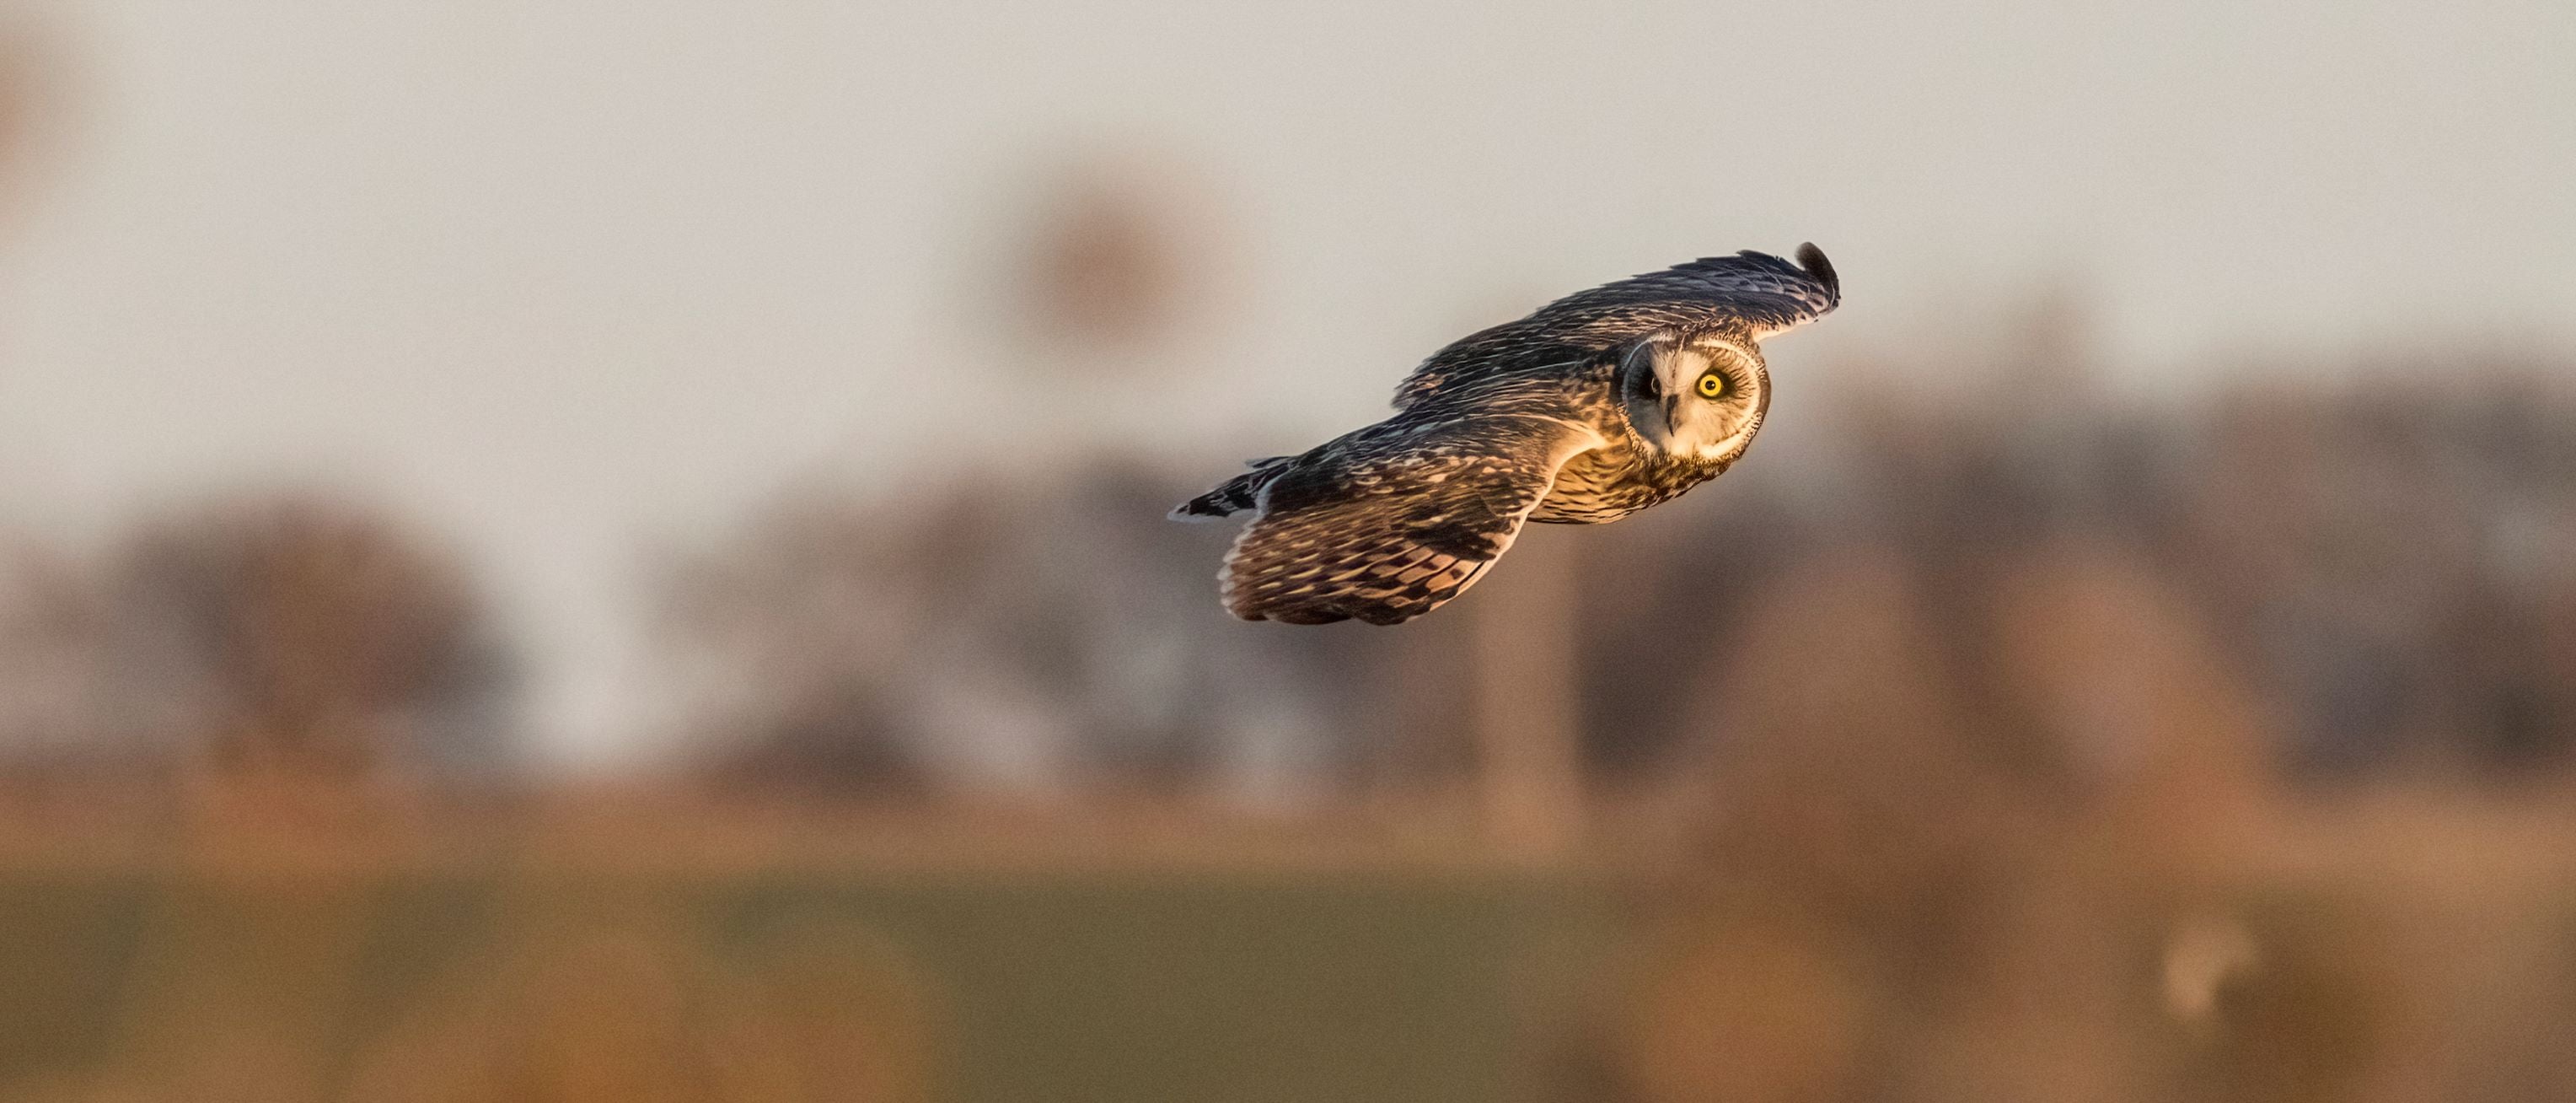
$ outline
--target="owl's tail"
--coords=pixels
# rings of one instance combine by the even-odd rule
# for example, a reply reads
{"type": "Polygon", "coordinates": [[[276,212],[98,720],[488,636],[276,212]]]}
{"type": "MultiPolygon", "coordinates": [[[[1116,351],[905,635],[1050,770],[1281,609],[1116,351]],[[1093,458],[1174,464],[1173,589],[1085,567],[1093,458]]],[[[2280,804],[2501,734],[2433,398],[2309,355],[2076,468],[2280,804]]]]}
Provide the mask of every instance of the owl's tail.
{"type": "Polygon", "coordinates": [[[1260,491],[1277,478],[1296,457],[1280,456],[1247,461],[1250,470],[1229,480],[1210,491],[1181,504],[1168,514],[1172,520],[1199,521],[1218,519],[1256,508],[1260,491]]]}

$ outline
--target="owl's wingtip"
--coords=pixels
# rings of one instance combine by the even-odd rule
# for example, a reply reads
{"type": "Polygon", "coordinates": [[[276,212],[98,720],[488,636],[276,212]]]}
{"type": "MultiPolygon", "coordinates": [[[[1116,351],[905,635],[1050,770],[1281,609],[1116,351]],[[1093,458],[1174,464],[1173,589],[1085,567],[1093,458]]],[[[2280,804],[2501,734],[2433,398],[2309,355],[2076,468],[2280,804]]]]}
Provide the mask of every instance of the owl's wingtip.
{"type": "Polygon", "coordinates": [[[1838,276],[1826,254],[1811,242],[1801,244],[1796,252],[1796,260],[1799,266],[1823,285],[1832,300],[1838,304],[1840,293],[1838,276]]]}

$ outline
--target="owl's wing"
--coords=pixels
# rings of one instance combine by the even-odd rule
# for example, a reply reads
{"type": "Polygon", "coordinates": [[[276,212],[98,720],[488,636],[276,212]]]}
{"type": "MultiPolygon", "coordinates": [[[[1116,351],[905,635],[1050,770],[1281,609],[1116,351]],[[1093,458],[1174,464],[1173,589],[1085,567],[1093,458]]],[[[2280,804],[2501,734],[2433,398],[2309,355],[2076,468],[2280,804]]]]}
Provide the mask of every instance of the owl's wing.
{"type": "Polygon", "coordinates": [[[1828,258],[1812,242],[1799,247],[1795,262],[1750,249],[1731,256],[1703,258],[1580,292],[1540,310],[1539,318],[1562,311],[1573,316],[1602,313],[1614,318],[1622,308],[1729,315],[1747,322],[1756,341],[1819,319],[1839,305],[1839,279],[1828,258]]]}
{"type": "Polygon", "coordinates": [[[1662,329],[1740,322],[1755,342],[1818,319],[1839,305],[1839,279],[1831,263],[1814,244],[1803,244],[1795,262],[1750,249],[1731,256],[1703,258],[1576,293],[1546,305],[1525,318],[1470,335],[1432,355],[1399,385],[1394,405],[1407,410],[1428,397],[1600,355],[1662,329]]]}
{"type": "Polygon", "coordinates": [[[1304,455],[1261,491],[1261,513],[1235,541],[1220,575],[1220,593],[1229,611],[1244,619],[1315,625],[1356,618],[1378,625],[1396,624],[1428,612],[1469,587],[1507,550],[1567,459],[1602,442],[1597,434],[1577,423],[1536,415],[1485,415],[1414,425],[1402,417],[1351,434],[1304,455]]]}

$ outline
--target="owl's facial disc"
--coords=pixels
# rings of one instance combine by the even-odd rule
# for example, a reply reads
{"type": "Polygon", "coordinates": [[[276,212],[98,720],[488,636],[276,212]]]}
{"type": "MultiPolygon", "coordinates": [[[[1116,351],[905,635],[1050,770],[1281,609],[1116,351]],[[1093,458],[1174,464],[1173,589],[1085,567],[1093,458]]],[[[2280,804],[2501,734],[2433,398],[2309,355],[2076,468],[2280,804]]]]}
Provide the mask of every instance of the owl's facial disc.
{"type": "Polygon", "coordinates": [[[1670,451],[1674,418],[1674,396],[1665,383],[1665,367],[1676,349],[1668,337],[1657,336],[1640,342],[1623,357],[1617,376],[1622,410],[1633,431],[1650,447],[1658,451],[1670,451]]]}
{"type": "Polygon", "coordinates": [[[1767,374],[1757,352],[1709,335],[1684,342],[1660,335],[1641,342],[1624,357],[1618,377],[1623,411],[1638,436],[1652,449],[1672,457],[1704,461],[1731,461],[1743,451],[1760,424],[1767,401],[1767,374]]]}

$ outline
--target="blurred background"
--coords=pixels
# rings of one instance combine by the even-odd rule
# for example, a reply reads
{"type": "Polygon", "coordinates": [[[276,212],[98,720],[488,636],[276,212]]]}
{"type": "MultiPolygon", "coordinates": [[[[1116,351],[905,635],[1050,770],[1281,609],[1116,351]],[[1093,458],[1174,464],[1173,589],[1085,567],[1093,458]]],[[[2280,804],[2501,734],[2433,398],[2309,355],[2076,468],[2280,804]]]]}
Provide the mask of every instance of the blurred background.
{"type": "Polygon", "coordinates": [[[2576,66],[2576,11],[2563,4],[1753,5],[851,5],[804,2],[377,5],[22,0],[0,7],[0,1100],[2552,1100],[2576,1098],[2576,66]],[[1768,350],[1778,395],[1761,449],[1720,484],[1610,528],[1538,527],[1472,595],[1403,629],[1242,624],[1217,607],[1212,574],[1233,527],[1168,525],[1164,510],[1236,469],[1381,417],[1394,381],[1434,347],[1568,291],[1698,256],[1812,240],[1837,261],[1846,305],[1768,350]]]}

